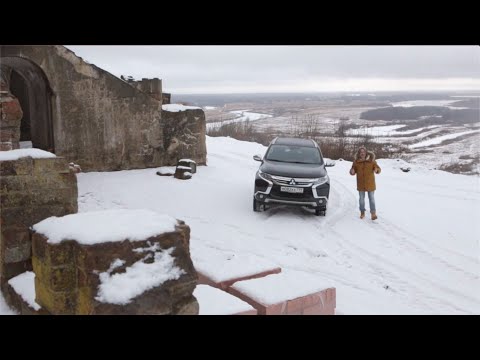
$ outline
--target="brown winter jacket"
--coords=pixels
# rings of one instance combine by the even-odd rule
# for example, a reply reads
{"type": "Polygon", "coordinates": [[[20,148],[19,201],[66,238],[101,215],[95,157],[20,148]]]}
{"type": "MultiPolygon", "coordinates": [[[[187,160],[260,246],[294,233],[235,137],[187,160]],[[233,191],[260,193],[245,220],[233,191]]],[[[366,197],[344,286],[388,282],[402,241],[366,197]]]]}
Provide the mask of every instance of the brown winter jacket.
{"type": "Polygon", "coordinates": [[[374,170],[375,171],[380,174],[381,169],[378,165],[375,159],[375,155],[372,151],[367,151],[366,159],[362,160],[358,158],[358,153],[355,157],[355,160],[352,165],[352,168],[357,176],[357,191],[375,191],[376,189],[374,170]]]}

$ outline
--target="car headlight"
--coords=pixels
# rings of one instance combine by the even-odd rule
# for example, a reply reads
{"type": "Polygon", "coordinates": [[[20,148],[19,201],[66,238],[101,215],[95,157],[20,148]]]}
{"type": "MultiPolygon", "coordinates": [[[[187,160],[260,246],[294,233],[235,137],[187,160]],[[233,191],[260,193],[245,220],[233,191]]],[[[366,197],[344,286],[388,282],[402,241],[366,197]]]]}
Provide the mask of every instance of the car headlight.
{"type": "Polygon", "coordinates": [[[273,181],[273,180],[270,174],[263,172],[260,170],[258,170],[258,175],[262,178],[267,181],[273,181]]]}
{"type": "Polygon", "coordinates": [[[317,186],[322,185],[328,182],[329,182],[329,177],[327,174],[326,176],[318,178],[316,180],[314,184],[314,186],[317,186]]]}

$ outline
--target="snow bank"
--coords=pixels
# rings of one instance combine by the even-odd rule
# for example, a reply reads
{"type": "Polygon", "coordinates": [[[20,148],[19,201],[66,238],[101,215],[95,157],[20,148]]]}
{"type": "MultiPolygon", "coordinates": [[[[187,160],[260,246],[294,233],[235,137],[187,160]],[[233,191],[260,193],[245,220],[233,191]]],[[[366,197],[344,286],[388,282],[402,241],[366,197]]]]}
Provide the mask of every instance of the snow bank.
{"type": "Polygon", "coordinates": [[[242,300],[219,289],[206,285],[197,285],[193,293],[199,304],[199,315],[229,315],[254,310],[252,306],[242,300]]]}
{"type": "Polygon", "coordinates": [[[30,271],[27,271],[9,280],[8,283],[10,284],[17,294],[19,294],[26,303],[36,311],[40,310],[41,307],[35,301],[35,286],[34,282],[35,276],[34,272],[30,271]]]}
{"type": "Polygon", "coordinates": [[[335,287],[331,283],[325,280],[320,280],[317,276],[304,272],[290,270],[277,274],[271,275],[261,278],[237,282],[231,287],[243,293],[249,297],[265,305],[271,305],[316,293],[328,288],[335,287]]]}
{"type": "Polygon", "coordinates": [[[58,243],[66,239],[76,240],[79,244],[89,245],[106,242],[122,241],[128,239],[131,241],[138,241],[167,232],[173,232],[177,223],[176,219],[170,216],[147,210],[138,209],[134,210],[124,209],[112,210],[95,211],[68,215],[63,217],[50,217],[34,225],[33,229],[37,232],[47,237],[49,243],[58,243]]]}
{"type": "Polygon", "coordinates": [[[163,174],[166,175],[173,175],[175,172],[176,167],[174,166],[167,166],[163,167],[157,168],[157,173],[163,174]]]}
{"type": "Polygon", "coordinates": [[[0,151],[0,161],[6,161],[17,160],[21,158],[27,157],[31,157],[36,159],[47,158],[54,158],[57,156],[54,154],[40,149],[32,148],[25,148],[23,149],[18,149],[6,151],[0,151]]]}
{"type": "Polygon", "coordinates": [[[126,268],[125,273],[118,273],[111,275],[111,272],[116,268],[123,265],[124,261],[119,259],[115,260],[111,265],[108,271],[99,274],[100,283],[98,293],[95,299],[103,303],[107,303],[123,305],[127,304],[134,298],[140,295],[146,291],[158,286],[169,280],[176,280],[185,272],[174,264],[174,258],[170,255],[175,248],[171,248],[167,250],[156,252],[152,263],[144,263],[143,259],[126,268]]]}
{"type": "Polygon", "coordinates": [[[193,110],[202,109],[199,107],[191,106],[187,106],[180,104],[165,104],[167,105],[162,105],[162,110],[170,112],[179,112],[189,110],[193,110]]]}

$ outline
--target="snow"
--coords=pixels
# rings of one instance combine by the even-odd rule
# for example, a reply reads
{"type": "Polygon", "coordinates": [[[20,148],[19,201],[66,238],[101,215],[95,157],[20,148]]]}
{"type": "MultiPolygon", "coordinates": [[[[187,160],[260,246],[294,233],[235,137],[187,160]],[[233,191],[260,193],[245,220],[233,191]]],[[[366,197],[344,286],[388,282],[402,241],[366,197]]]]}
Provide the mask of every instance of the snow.
{"type": "Polygon", "coordinates": [[[6,161],[17,160],[21,158],[27,157],[31,157],[35,159],[48,158],[54,158],[57,156],[54,154],[40,149],[32,148],[25,148],[23,149],[18,149],[6,151],[0,151],[0,161],[6,161]]]}
{"type": "Polygon", "coordinates": [[[206,285],[197,285],[193,293],[199,304],[199,315],[230,315],[248,311],[255,309],[252,306],[242,300],[219,289],[206,285]]]}
{"type": "Polygon", "coordinates": [[[193,160],[189,159],[181,159],[177,161],[182,162],[186,162],[195,163],[195,164],[197,163],[193,160]]]}
{"type": "MultiPolygon", "coordinates": [[[[383,171],[376,177],[377,189],[375,196],[379,219],[373,223],[368,217],[361,221],[358,215],[358,195],[355,177],[348,174],[352,163],[348,161],[337,161],[335,166],[327,168],[331,183],[329,206],[326,217],[318,217],[305,209],[282,207],[259,213],[252,212],[252,197],[254,177],[259,165],[251,158],[255,154],[265,154],[266,146],[219,137],[215,138],[207,137],[208,164],[197,173],[194,181],[176,181],[172,178],[155,176],[157,169],[81,173],[77,174],[79,193],[79,212],[84,213],[107,208],[142,208],[167,214],[185,221],[191,228],[191,252],[195,267],[204,264],[223,266],[225,257],[217,256],[218,252],[244,258],[260,259],[279,265],[284,273],[294,270],[308,273],[319,281],[332,280],[337,290],[337,309],[343,314],[480,314],[480,183],[478,177],[452,174],[417,164],[408,164],[412,170],[406,174],[398,168],[407,164],[393,159],[378,159],[383,171]]],[[[238,274],[236,268],[225,268],[225,278],[238,274]]]]}
{"type": "Polygon", "coordinates": [[[192,258],[197,270],[217,283],[229,280],[260,273],[274,269],[279,267],[278,264],[253,254],[247,254],[237,253],[230,251],[223,251],[196,243],[192,245],[192,258]]]}
{"type": "Polygon", "coordinates": [[[186,170],[191,170],[191,167],[181,166],[177,166],[177,169],[186,170]]]}
{"type": "Polygon", "coordinates": [[[188,172],[183,173],[185,174],[183,175],[192,176],[192,173],[187,171],[188,172]]]}
{"type": "Polygon", "coordinates": [[[162,110],[170,112],[178,112],[190,110],[194,110],[201,109],[200,107],[192,106],[187,106],[180,104],[165,104],[167,105],[162,105],[162,110]]]}
{"type": "Polygon", "coordinates": [[[447,106],[452,103],[457,101],[459,100],[411,100],[409,101],[404,101],[391,103],[392,106],[397,107],[404,107],[423,106],[447,106]]]}
{"type": "Polygon", "coordinates": [[[367,134],[373,136],[386,136],[390,135],[393,131],[397,130],[406,126],[407,125],[391,125],[387,126],[367,127],[365,127],[354,129],[350,129],[346,131],[346,134],[350,136],[355,135],[362,135],[367,134]]]}
{"type": "MultiPolygon", "coordinates": [[[[185,272],[174,264],[175,259],[170,255],[175,248],[171,248],[163,251],[157,251],[153,256],[155,260],[151,263],[147,263],[143,262],[146,258],[151,257],[151,253],[143,259],[138,261],[131,266],[126,268],[126,272],[111,274],[113,270],[123,265],[124,261],[120,259],[116,259],[111,265],[109,270],[99,274],[100,283],[98,293],[95,299],[100,302],[122,305],[128,304],[131,300],[149,290],[160,285],[169,280],[176,280],[185,272]]],[[[157,247],[153,250],[159,250],[157,247]]]]}
{"type": "Polygon", "coordinates": [[[35,273],[31,271],[27,271],[11,279],[7,282],[10,284],[17,294],[19,294],[26,303],[32,308],[37,311],[41,308],[35,301],[35,273]]]}
{"type": "Polygon", "coordinates": [[[271,275],[261,278],[237,282],[232,287],[256,301],[266,305],[272,305],[316,293],[331,287],[334,287],[331,281],[319,279],[317,276],[305,272],[289,270],[289,271],[271,275]]]}
{"type": "Polygon", "coordinates": [[[167,175],[173,175],[175,172],[176,167],[174,166],[168,166],[164,167],[161,167],[157,169],[157,172],[161,174],[167,175]]]}
{"type": "Polygon", "coordinates": [[[218,108],[219,107],[211,106],[204,106],[204,108],[203,106],[204,110],[214,110],[218,108]]]}
{"type": "MultiPolygon", "coordinates": [[[[440,128],[440,125],[434,125],[408,130],[400,130],[407,126],[400,124],[398,125],[377,126],[373,127],[365,127],[354,129],[350,129],[345,133],[349,136],[361,135],[379,136],[383,136],[388,137],[392,136],[407,135],[414,133],[421,132],[432,129],[440,128]]],[[[425,136],[427,133],[422,133],[418,135],[418,137],[425,136]]],[[[385,139],[382,141],[388,142],[393,139],[385,139]]]]}
{"type": "Polygon", "coordinates": [[[437,137],[430,139],[411,145],[410,146],[411,149],[428,146],[435,145],[439,144],[446,140],[454,139],[460,137],[464,135],[478,133],[480,132],[480,130],[469,130],[471,131],[467,131],[456,133],[446,135],[437,137]]]}
{"type": "Polygon", "coordinates": [[[422,131],[422,132],[426,130],[433,129],[440,127],[440,125],[432,125],[430,126],[424,127],[408,130],[400,130],[398,129],[390,133],[389,135],[406,135],[419,132],[422,131]]]}
{"type": "Polygon", "coordinates": [[[455,96],[449,96],[453,98],[453,97],[458,98],[475,98],[480,97],[480,95],[457,95],[455,96]]]}
{"type": "MultiPolygon", "coordinates": [[[[79,244],[89,245],[106,242],[123,241],[127,239],[131,241],[140,241],[167,232],[175,231],[176,219],[168,215],[161,214],[154,211],[141,209],[117,209],[67,215],[62,217],[50,217],[34,225],[33,230],[47,237],[49,243],[59,243],[63,240],[76,240],[79,244]]],[[[131,183],[130,186],[125,187],[124,191],[129,192],[132,188],[131,183]]]]}
{"type": "Polygon", "coordinates": [[[259,120],[273,117],[273,115],[269,114],[251,112],[244,110],[234,110],[236,111],[231,111],[229,112],[237,115],[237,117],[236,118],[219,122],[207,123],[207,130],[213,128],[219,127],[222,125],[240,122],[249,121],[255,121],[259,120]]]}

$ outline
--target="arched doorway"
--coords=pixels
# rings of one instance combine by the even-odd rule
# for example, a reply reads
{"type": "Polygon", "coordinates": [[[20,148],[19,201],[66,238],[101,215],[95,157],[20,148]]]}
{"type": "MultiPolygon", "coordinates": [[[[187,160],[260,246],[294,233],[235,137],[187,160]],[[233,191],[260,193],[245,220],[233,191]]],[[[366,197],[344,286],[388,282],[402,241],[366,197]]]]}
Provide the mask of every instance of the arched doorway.
{"type": "Polygon", "coordinates": [[[8,83],[10,92],[18,98],[23,111],[23,117],[21,123],[21,132],[20,141],[31,141],[33,147],[53,152],[55,152],[53,128],[52,109],[52,99],[54,95],[47,79],[42,69],[34,63],[26,59],[18,57],[1,57],[0,60],[2,67],[7,67],[11,69],[8,83]]]}

